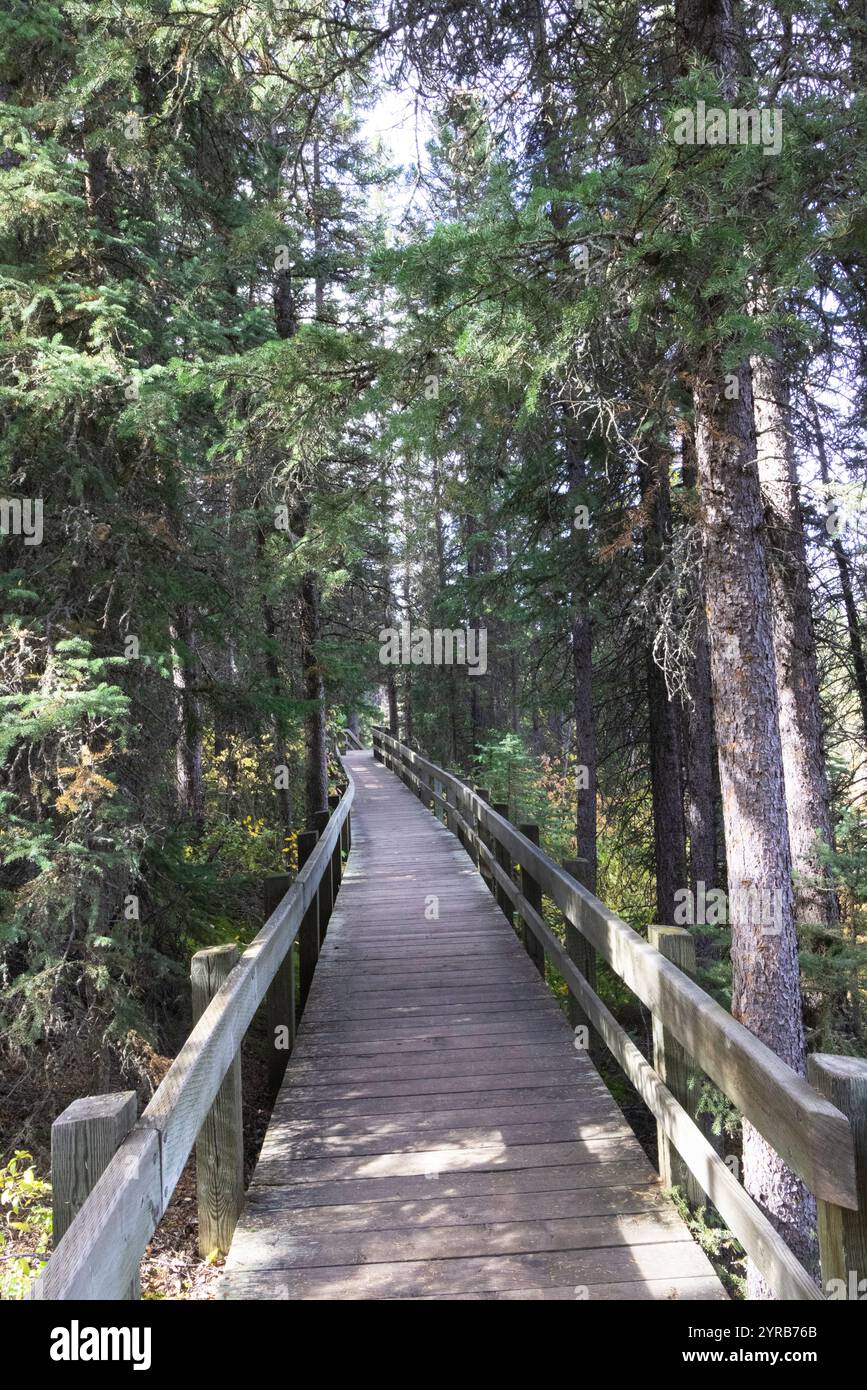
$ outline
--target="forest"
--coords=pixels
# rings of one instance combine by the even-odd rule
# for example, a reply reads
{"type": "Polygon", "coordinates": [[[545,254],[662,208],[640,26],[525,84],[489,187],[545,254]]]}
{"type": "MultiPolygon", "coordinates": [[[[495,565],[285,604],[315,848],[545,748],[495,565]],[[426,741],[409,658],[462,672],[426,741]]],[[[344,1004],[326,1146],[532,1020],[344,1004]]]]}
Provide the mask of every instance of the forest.
{"type": "MultiPolygon", "coordinates": [[[[20,1300],[51,1251],[50,1127],[77,1097],[130,1090],[146,1105],[190,1031],[190,959],[199,950],[251,941],[262,926],[262,879],[301,871],[300,842],[342,786],[346,730],[368,748],[375,726],[486,794],[515,825],[532,823],[553,862],[580,861],[583,887],[644,937],[655,923],[689,929],[700,986],[801,1078],[813,1052],[867,1059],[867,529],[867,8],[862,0],[480,0],[3,0],[0,24],[0,1298],[20,1300]]],[[[704,1080],[695,1120],[801,1263],[818,1277],[816,1202],[804,1182],[719,1088],[704,1080]]],[[[146,1298],[209,1298],[214,1267],[196,1252],[195,1191],[186,1177],[147,1255],[146,1298]]],[[[688,1227],[734,1299],[768,1297],[767,1287],[711,1204],[696,1209],[677,1196],[688,1227]]],[[[649,1010],[600,962],[598,993],[645,1055],[652,1045],[649,1010]]],[[[255,1038],[243,1060],[248,1177],[269,1116],[255,1038]]],[[[597,1065],[642,1144],[655,1153],[656,1125],[611,1058],[597,1065]]],[[[547,982],[565,1008],[569,988],[549,963],[547,982]]]]}

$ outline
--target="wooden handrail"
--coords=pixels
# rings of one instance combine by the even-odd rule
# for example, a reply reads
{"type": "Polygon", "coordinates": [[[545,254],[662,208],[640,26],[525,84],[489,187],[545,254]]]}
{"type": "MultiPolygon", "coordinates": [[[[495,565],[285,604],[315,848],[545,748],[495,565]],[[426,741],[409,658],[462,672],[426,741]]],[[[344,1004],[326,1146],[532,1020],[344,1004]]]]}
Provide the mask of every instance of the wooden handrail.
{"type": "Polygon", "coordinates": [[[332,863],[355,793],[355,784],[347,768],[348,784],[313,852],[291,886],[199,1019],[142,1115],[120,1145],[30,1291],[36,1299],[123,1299],[132,1283],[146,1245],[166,1209],[204,1121],[251,1022],[277,972],[293,944],[306,913],[332,863]]]}
{"type": "MultiPolygon", "coordinates": [[[[564,914],[647,1007],[664,1018],[666,1024],[704,1070],[820,1198],[853,1208],[857,1207],[852,1136],[848,1120],[764,1044],[589,891],[561,869],[553,860],[458,778],[420,756],[377,727],[373,735],[396,749],[407,770],[419,767],[456,792],[477,823],[510,853],[513,861],[529,871],[564,914]]],[[[464,828],[475,834],[470,823],[464,828]]]]}
{"type": "Polygon", "coordinates": [[[425,802],[446,811],[448,826],[461,835],[556,966],[589,1019],[659,1121],[679,1153],[780,1297],[808,1299],[822,1296],[774,1228],[716,1154],[684,1108],[676,1100],[570,959],[567,951],[497,858],[497,847],[508,854],[508,862],[520,865],[626,984],[664,1024],[703,1069],[823,1202],[857,1211],[858,1199],[852,1130],[848,1118],[735,1019],[681,970],[641,937],[457,777],[405,746],[381,728],[373,729],[374,746],[384,751],[387,766],[397,759],[403,777],[425,802]],[[438,794],[435,783],[453,794],[438,794]]]}

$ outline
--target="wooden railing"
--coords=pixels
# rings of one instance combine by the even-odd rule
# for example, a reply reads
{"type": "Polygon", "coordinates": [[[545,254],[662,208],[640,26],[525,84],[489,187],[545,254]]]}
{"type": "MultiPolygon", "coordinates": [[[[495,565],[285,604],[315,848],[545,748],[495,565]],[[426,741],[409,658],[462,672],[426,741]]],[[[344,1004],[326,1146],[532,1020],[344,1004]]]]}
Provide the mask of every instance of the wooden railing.
{"type": "Polygon", "coordinates": [[[341,878],[343,854],[349,855],[354,783],[349,773],[346,789],[318,819],[317,828],[299,836],[299,873],[293,881],[281,874],[266,882],[266,923],[240,957],[236,945],[198,952],[191,970],[195,1026],[142,1115],[137,1120],[135,1092],[84,1098],[71,1104],[52,1129],[52,1172],[55,1250],[30,1292],[33,1299],[126,1299],[138,1297],[138,1269],[144,1250],[168,1205],[195,1143],[201,1251],[226,1250],[244,1198],[239,1048],[258,1009],[264,1010],[272,1051],[271,1080],[275,1090],[295,1038],[295,993],[293,945],[298,937],[302,1007],[341,878]]]}
{"type": "Polygon", "coordinates": [[[604,1042],[657,1120],[663,1175],[671,1182],[679,1156],[691,1184],[707,1195],[779,1299],[822,1299],[814,1280],[696,1124],[690,1073],[705,1072],[818,1198],[822,1283],[863,1278],[867,1235],[867,1061],[821,1054],[809,1057],[809,1084],[706,993],[670,956],[689,962],[684,928],[653,928],[647,942],[580,883],[580,867],[561,868],[538,847],[538,827],[511,825],[506,806],[492,807],[487,793],[471,787],[380,729],[373,730],[374,757],[393,771],[455,833],[475,860],[509,920],[516,911],[525,946],[544,976],[546,956],[564,979],[571,994],[573,1024],[586,1029],[590,1050],[604,1042]],[[653,1014],[655,1061],[649,1063],[599,997],[594,987],[598,955],[653,1014]],[[543,918],[543,894],[561,910],[566,923],[565,945],[543,918]]]}

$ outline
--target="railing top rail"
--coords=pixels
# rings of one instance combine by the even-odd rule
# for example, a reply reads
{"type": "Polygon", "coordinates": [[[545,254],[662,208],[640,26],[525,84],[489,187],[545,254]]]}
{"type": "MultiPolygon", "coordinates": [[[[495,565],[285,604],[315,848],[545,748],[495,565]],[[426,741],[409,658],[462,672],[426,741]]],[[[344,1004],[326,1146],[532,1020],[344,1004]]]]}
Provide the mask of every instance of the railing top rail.
{"type": "Polygon", "coordinates": [[[852,1134],[848,1118],[694,982],[512,825],[459,778],[407,747],[379,726],[373,735],[393,747],[407,766],[421,770],[455,791],[480,823],[534,879],[640,1000],[659,1017],[694,1059],[819,1198],[855,1210],[858,1202],[852,1134]]]}
{"type": "Polygon", "coordinates": [[[341,730],[346,738],[354,747],[358,751],[364,751],[364,746],[358,737],[348,727],[341,730]]]}
{"type": "Polygon", "coordinates": [[[302,920],[328,867],[355,794],[355,782],[347,768],[348,784],[309,860],[200,1017],[145,1110],[117,1151],[69,1227],[34,1286],[32,1296],[39,1299],[113,1298],[131,1282],[146,1244],[167,1206],[203,1123],[258,1007],[296,936],[302,920]]]}

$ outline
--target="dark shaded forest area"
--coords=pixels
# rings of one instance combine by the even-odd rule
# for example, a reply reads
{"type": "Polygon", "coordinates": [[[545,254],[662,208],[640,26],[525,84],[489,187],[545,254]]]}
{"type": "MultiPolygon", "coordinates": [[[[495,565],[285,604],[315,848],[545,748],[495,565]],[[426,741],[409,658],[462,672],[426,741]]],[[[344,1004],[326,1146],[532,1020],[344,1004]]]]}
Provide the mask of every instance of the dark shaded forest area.
{"type": "MultiPolygon", "coordinates": [[[[513,822],[535,822],[551,858],[582,860],[585,886],[642,933],[654,922],[691,928],[702,986],[801,1075],[810,1051],[865,1056],[867,679],[864,517],[867,332],[867,10],[863,0],[680,0],[652,7],[627,0],[392,0],[197,0],[7,0],[0,11],[0,1014],[0,1288],[17,1298],[46,1248],[50,1123],[78,1095],[132,1088],[146,1101],[189,1030],[189,957],[203,947],[250,940],[262,924],[262,877],[298,868],[298,839],[337,788],[336,736],[347,727],[368,744],[375,724],[508,805],[513,822]]],[[[804,1263],[815,1264],[815,1205],[799,1179],[711,1085],[702,1123],[804,1263]]],[[[645,1048],[647,1013],[603,970],[599,990],[645,1048]]],[[[745,1271],[710,1216],[695,1231],[742,1294],[745,1271]]]]}

